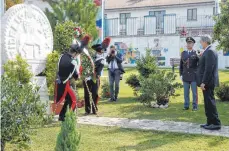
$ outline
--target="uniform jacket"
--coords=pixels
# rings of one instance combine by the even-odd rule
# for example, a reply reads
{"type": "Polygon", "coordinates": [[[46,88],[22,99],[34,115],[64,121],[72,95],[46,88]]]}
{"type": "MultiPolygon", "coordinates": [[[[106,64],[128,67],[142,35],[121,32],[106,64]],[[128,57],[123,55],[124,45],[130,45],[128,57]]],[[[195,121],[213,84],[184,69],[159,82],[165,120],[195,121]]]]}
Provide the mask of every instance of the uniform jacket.
{"type": "Polygon", "coordinates": [[[180,72],[180,76],[182,76],[183,80],[183,81],[188,82],[195,82],[196,80],[196,75],[199,59],[196,53],[196,51],[192,50],[192,51],[188,53],[188,51],[183,51],[181,55],[180,66],[179,70],[180,72]]]}
{"type": "Polygon", "coordinates": [[[66,80],[73,71],[74,73],[72,75],[73,78],[76,79],[78,78],[78,75],[77,70],[74,70],[75,66],[72,62],[73,60],[72,56],[70,54],[66,53],[64,53],[62,57],[61,56],[60,61],[58,67],[59,67],[58,70],[58,75],[60,79],[62,82],[66,80]]]}
{"type": "Polygon", "coordinates": [[[95,65],[95,70],[97,78],[99,76],[101,76],[101,73],[103,69],[105,60],[104,57],[101,56],[101,57],[96,56],[95,59],[94,63],[95,65]]]}

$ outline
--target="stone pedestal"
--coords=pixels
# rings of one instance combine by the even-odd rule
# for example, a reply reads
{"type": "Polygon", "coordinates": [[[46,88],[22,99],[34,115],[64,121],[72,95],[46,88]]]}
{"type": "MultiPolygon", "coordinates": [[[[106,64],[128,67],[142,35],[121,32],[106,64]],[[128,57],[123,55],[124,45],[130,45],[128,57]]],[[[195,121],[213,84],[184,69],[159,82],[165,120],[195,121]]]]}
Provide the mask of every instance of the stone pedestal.
{"type": "Polygon", "coordinates": [[[37,77],[33,77],[32,82],[38,86],[40,87],[39,92],[38,92],[40,96],[41,102],[45,104],[46,105],[47,105],[46,111],[47,109],[47,114],[51,114],[50,101],[49,102],[48,90],[47,86],[46,77],[44,76],[35,76],[37,77]]]}

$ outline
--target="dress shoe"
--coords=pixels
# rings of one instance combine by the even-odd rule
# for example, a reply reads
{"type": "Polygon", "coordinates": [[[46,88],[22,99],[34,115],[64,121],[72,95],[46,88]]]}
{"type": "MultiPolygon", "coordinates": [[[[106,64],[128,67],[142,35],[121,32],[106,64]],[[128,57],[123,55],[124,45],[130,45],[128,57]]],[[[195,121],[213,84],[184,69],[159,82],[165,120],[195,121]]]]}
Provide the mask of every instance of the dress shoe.
{"type": "Polygon", "coordinates": [[[189,107],[184,107],[183,110],[189,110],[189,107]]]}
{"type": "Polygon", "coordinates": [[[84,113],[84,116],[87,116],[91,113],[84,113]]]}
{"type": "Polygon", "coordinates": [[[198,109],[197,108],[193,108],[192,111],[198,111],[198,109]]]}
{"type": "Polygon", "coordinates": [[[62,121],[63,123],[64,119],[63,117],[60,117],[59,116],[58,121],[62,121]]]}
{"type": "Polygon", "coordinates": [[[115,100],[112,98],[111,98],[107,101],[112,102],[115,100]]]}
{"type": "Polygon", "coordinates": [[[217,130],[221,129],[221,125],[216,125],[210,124],[212,125],[205,126],[202,128],[209,130],[217,130]]]}
{"type": "Polygon", "coordinates": [[[118,100],[118,98],[116,96],[114,99],[114,102],[117,102],[118,100]]]}
{"type": "Polygon", "coordinates": [[[95,112],[91,114],[95,115],[99,115],[95,112]]]}
{"type": "Polygon", "coordinates": [[[201,124],[200,127],[203,128],[206,126],[209,126],[209,124],[201,124]]]}

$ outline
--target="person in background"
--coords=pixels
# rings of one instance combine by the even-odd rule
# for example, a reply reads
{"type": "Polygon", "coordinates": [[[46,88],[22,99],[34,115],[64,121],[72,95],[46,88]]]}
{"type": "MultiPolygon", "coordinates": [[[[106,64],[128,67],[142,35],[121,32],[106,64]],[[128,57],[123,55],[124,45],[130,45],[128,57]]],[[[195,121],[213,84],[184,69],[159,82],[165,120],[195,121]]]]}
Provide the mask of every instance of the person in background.
{"type": "Polygon", "coordinates": [[[83,81],[84,89],[85,108],[85,115],[89,115],[91,112],[91,108],[92,110],[92,114],[98,115],[97,114],[98,108],[97,106],[99,98],[98,91],[100,84],[100,79],[101,73],[104,67],[105,59],[103,55],[110,43],[110,38],[108,37],[104,39],[104,41],[100,44],[96,44],[92,46],[92,49],[96,51],[94,62],[95,66],[95,80],[93,80],[91,76],[87,77],[85,81],[83,81]],[[90,103],[90,94],[88,93],[91,93],[93,101],[93,102],[90,103]],[[87,82],[87,86],[86,84],[87,82]],[[89,92],[88,90],[89,88],[89,92]]]}
{"type": "Polygon", "coordinates": [[[121,75],[125,72],[122,65],[122,58],[121,54],[119,54],[116,50],[114,45],[110,46],[110,51],[106,58],[106,60],[108,64],[109,83],[110,85],[110,97],[109,101],[114,101],[116,102],[118,98],[119,90],[119,85],[121,77],[119,76],[121,75]],[[114,87],[114,83],[115,85],[115,90],[114,87]]]}
{"type": "Polygon", "coordinates": [[[197,72],[197,85],[201,87],[204,96],[204,100],[205,114],[207,118],[207,123],[199,126],[203,127],[201,128],[212,130],[216,130],[221,129],[221,122],[218,116],[217,108],[216,107],[216,103],[214,95],[214,91],[215,87],[219,86],[218,65],[218,57],[216,52],[211,45],[212,41],[212,38],[208,35],[204,35],[206,36],[202,36],[200,42],[204,50],[203,54],[200,58],[199,64],[197,72]]]}
{"type": "Polygon", "coordinates": [[[193,106],[192,110],[195,111],[199,110],[198,109],[198,97],[197,90],[196,77],[196,73],[198,65],[199,59],[195,50],[193,50],[193,47],[195,43],[195,41],[192,37],[188,37],[186,38],[187,46],[187,50],[182,52],[181,55],[180,66],[179,70],[181,79],[183,81],[184,91],[184,110],[189,110],[190,99],[189,95],[190,91],[190,85],[191,87],[191,88],[193,96],[193,106]]]}

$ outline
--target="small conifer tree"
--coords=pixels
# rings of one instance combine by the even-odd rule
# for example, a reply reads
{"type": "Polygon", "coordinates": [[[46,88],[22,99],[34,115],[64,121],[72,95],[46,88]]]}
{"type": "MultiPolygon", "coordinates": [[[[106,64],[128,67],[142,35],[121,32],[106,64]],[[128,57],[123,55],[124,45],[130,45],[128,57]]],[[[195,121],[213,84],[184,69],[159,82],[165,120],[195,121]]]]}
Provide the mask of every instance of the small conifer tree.
{"type": "Polygon", "coordinates": [[[78,151],[79,147],[79,143],[81,138],[79,131],[77,129],[76,124],[76,117],[75,113],[71,110],[68,109],[67,113],[66,114],[65,120],[66,121],[62,122],[61,130],[58,136],[56,145],[55,150],[56,151],[78,151]]]}

